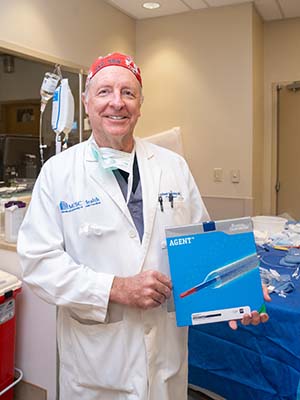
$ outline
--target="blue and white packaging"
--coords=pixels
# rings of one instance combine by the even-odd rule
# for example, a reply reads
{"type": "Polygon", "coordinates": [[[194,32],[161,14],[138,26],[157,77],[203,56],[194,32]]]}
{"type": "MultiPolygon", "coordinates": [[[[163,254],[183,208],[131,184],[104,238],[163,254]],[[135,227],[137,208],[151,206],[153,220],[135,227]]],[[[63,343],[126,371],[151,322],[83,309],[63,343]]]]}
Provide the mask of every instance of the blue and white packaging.
{"type": "Polygon", "coordinates": [[[243,315],[252,311],[265,312],[265,306],[259,269],[259,265],[254,238],[251,217],[223,220],[166,228],[167,245],[176,315],[177,326],[185,326],[231,320],[242,319],[243,315]]]}

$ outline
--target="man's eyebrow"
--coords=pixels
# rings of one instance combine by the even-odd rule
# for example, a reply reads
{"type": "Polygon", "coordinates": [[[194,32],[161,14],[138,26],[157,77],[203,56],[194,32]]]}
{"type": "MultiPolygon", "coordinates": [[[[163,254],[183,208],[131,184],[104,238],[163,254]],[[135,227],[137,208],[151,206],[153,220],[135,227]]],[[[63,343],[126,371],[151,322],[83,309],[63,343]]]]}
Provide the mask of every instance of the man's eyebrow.
{"type": "Polygon", "coordinates": [[[112,85],[106,82],[99,82],[98,85],[94,85],[97,86],[112,86],[112,85]]]}

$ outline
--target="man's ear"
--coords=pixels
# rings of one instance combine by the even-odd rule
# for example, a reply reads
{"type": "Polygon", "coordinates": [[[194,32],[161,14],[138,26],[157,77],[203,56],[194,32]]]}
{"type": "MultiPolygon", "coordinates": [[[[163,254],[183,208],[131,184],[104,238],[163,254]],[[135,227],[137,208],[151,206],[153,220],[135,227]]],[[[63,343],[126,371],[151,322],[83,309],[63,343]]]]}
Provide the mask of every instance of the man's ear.
{"type": "Polygon", "coordinates": [[[88,112],[87,99],[87,95],[83,92],[81,96],[82,101],[85,109],[85,112],[88,116],[88,112]]]}

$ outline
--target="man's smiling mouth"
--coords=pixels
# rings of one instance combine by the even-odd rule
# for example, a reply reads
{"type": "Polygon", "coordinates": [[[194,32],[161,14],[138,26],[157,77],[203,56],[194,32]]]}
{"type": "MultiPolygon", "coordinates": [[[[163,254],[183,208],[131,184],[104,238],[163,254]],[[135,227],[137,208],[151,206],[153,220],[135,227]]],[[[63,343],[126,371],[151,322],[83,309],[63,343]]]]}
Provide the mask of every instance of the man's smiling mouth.
{"type": "Polygon", "coordinates": [[[114,120],[122,120],[128,118],[125,116],[119,116],[113,115],[109,115],[107,116],[106,117],[106,118],[114,120]]]}

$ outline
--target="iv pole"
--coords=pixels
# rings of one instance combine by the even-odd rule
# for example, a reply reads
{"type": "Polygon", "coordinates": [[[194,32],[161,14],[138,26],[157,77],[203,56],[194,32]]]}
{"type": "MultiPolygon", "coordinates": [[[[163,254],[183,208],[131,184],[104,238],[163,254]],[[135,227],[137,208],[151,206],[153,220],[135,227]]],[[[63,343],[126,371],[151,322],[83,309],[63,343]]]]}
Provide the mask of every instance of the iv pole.
{"type": "Polygon", "coordinates": [[[83,108],[82,99],[81,97],[83,89],[82,90],[83,74],[83,70],[80,70],[80,73],[78,74],[79,80],[79,142],[82,142],[83,138],[83,108]]]}

